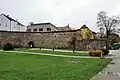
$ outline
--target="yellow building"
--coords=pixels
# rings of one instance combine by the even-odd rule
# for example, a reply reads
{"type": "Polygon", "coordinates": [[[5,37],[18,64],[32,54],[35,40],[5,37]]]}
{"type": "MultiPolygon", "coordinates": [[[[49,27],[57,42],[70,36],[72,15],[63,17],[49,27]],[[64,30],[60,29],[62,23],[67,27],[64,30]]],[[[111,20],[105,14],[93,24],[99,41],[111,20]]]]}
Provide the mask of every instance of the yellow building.
{"type": "Polygon", "coordinates": [[[91,31],[86,25],[84,25],[79,29],[81,30],[80,35],[82,38],[83,39],[95,39],[95,37],[96,33],[91,31]]]}

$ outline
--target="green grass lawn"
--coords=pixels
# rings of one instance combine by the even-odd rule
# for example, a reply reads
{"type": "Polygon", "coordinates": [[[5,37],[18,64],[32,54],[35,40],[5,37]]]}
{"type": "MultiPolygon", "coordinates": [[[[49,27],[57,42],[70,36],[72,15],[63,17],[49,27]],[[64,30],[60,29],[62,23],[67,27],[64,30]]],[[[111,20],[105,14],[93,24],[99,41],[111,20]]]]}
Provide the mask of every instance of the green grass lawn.
{"type": "Polygon", "coordinates": [[[74,52],[75,53],[71,52],[63,52],[55,51],[43,50],[34,50],[24,49],[19,51],[29,52],[42,53],[50,54],[63,55],[76,56],[88,56],[88,53],[84,53],[74,52]]]}
{"type": "Polygon", "coordinates": [[[0,52],[0,80],[88,80],[89,78],[93,76],[97,73],[108,64],[111,60],[112,59],[87,59],[69,58],[55,57],[47,56],[35,55],[29,54],[11,53],[4,52],[0,52]]]}

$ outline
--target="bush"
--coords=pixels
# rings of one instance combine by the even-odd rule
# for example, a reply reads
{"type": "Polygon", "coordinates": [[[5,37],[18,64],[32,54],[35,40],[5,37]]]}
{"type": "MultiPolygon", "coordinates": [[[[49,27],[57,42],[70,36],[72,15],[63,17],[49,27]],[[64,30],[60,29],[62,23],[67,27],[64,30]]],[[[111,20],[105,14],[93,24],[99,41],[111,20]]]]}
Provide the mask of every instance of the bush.
{"type": "Polygon", "coordinates": [[[100,49],[105,53],[102,55],[108,55],[109,51],[108,49],[100,49]]]}
{"type": "Polygon", "coordinates": [[[14,50],[14,48],[12,44],[10,43],[8,43],[3,46],[3,50],[14,50]]]}
{"type": "Polygon", "coordinates": [[[101,54],[103,54],[103,51],[101,50],[90,50],[89,52],[89,56],[99,56],[100,58],[101,54]]]}

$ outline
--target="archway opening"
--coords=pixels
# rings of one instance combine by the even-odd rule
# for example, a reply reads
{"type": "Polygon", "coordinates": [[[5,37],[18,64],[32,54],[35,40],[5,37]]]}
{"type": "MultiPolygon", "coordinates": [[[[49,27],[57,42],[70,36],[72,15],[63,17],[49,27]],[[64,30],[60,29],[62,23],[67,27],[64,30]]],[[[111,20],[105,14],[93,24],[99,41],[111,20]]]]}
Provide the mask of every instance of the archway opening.
{"type": "Polygon", "coordinates": [[[34,43],[35,42],[31,41],[29,42],[28,43],[28,47],[30,48],[34,48],[34,43]]]}

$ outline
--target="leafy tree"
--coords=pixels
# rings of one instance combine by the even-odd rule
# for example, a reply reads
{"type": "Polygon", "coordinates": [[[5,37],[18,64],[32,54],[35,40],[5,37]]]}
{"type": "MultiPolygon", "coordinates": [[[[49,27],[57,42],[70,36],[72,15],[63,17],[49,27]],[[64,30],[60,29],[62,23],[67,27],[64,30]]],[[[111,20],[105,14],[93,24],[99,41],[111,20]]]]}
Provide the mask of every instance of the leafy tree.
{"type": "Polygon", "coordinates": [[[112,46],[115,42],[116,43],[120,42],[120,38],[119,35],[114,33],[115,34],[110,34],[108,38],[110,41],[112,46]]]}

